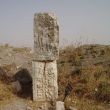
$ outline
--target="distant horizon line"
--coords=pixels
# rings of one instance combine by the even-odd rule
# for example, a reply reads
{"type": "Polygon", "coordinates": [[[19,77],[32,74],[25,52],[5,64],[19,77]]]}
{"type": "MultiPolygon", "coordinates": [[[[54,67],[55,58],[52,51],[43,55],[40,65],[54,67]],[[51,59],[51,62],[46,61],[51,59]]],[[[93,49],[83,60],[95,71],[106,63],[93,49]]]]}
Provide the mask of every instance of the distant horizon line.
{"type": "MultiPolygon", "coordinates": [[[[110,46],[110,44],[106,44],[98,43],[84,43],[78,42],[80,43],[75,44],[77,43],[72,43],[65,45],[59,45],[59,48],[71,46],[75,46],[76,47],[86,45],[97,45],[106,46],[110,46]]],[[[30,48],[34,48],[34,44],[33,46],[24,45],[20,44],[22,45],[17,45],[10,43],[0,43],[0,46],[4,46],[15,47],[20,47],[25,48],[26,47],[30,48]]]]}

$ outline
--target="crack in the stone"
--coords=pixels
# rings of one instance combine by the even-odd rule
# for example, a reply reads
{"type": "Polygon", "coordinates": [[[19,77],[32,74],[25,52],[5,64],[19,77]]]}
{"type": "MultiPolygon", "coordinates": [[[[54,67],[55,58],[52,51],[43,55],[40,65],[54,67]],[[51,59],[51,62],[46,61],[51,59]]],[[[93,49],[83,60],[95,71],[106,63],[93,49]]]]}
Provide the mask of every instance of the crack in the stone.
{"type": "MultiPolygon", "coordinates": [[[[45,82],[46,80],[46,60],[44,63],[44,70],[45,82]]],[[[46,85],[45,87],[45,95],[47,101],[46,90],[46,85]]]]}

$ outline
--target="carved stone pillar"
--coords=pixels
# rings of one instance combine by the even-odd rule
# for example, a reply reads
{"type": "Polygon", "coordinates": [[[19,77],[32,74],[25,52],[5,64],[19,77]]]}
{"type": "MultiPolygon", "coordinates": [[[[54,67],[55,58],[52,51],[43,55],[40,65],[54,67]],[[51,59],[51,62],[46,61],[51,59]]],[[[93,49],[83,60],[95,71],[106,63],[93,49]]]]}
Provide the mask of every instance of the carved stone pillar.
{"type": "Polygon", "coordinates": [[[58,95],[57,75],[57,62],[56,62],[59,56],[59,27],[56,16],[52,13],[37,13],[39,14],[35,14],[34,19],[34,52],[33,67],[33,100],[36,101],[53,101],[57,99],[58,95]]]}

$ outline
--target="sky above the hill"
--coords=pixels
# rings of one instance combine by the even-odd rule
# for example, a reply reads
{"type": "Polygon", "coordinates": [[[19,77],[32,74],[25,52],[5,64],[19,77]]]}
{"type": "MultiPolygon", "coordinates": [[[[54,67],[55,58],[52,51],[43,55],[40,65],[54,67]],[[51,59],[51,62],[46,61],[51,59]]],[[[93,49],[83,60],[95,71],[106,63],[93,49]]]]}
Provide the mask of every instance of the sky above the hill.
{"type": "Polygon", "coordinates": [[[33,46],[33,23],[34,13],[45,12],[54,12],[57,16],[59,21],[60,27],[60,45],[66,45],[70,43],[75,43],[73,44],[80,43],[92,43],[105,44],[110,45],[110,0],[0,0],[0,43],[8,43],[12,45],[19,46],[33,46]]]}

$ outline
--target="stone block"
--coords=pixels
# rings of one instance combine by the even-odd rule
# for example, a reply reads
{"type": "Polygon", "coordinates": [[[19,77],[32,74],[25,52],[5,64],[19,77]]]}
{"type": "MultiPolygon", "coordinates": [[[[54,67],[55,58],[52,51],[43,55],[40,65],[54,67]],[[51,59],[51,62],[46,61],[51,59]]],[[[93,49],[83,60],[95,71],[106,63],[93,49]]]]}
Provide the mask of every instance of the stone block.
{"type": "Polygon", "coordinates": [[[37,13],[39,14],[35,14],[34,19],[34,60],[38,61],[53,60],[57,60],[59,55],[59,45],[58,47],[59,43],[59,27],[58,23],[57,18],[53,13],[37,13]]]}
{"type": "Polygon", "coordinates": [[[32,66],[33,64],[33,100],[36,101],[49,101],[56,100],[58,96],[58,92],[57,77],[57,66],[56,61],[50,62],[36,62],[34,60],[32,66]]]}
{"type": "Polygon", "coordinates": [[[56,110],[65,110],[64,104],[65,103],[61,101],[57,101],[56,104],[56,110]]]}

